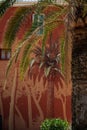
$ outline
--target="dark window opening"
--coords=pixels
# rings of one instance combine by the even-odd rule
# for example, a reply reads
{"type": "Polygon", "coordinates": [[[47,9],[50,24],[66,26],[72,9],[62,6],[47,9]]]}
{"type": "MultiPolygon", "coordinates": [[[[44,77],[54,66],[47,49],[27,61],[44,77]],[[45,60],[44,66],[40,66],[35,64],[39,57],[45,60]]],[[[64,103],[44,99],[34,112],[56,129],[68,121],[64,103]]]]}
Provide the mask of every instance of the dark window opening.
{"type": "Polygon", "coordinates": [[[0,49],[0,60],[9,60],[11,56],[11,49],[0,49]]]}

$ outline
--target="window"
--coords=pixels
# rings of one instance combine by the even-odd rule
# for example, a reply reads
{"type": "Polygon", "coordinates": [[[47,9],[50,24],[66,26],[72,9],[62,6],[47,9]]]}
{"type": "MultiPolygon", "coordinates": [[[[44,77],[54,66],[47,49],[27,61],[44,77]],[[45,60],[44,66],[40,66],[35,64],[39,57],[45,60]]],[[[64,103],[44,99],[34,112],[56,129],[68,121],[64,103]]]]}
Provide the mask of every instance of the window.
{"type": "Polygon", "coordinates": [[[11,49],[0,49],[0,60],[9,60],[11,56],[11,49]]]}
{"type": "Polygon", "coordinates": [[[44,28],[45,27],[41,27],[39,26],[43,25],[44,21],[44,19],[45,15],[43,14],[33,14],[33,23],[34,23],[36,27],[40,27],[40,28],[38,32],[36,33],[39,35],[43,34],[44,28]]]}

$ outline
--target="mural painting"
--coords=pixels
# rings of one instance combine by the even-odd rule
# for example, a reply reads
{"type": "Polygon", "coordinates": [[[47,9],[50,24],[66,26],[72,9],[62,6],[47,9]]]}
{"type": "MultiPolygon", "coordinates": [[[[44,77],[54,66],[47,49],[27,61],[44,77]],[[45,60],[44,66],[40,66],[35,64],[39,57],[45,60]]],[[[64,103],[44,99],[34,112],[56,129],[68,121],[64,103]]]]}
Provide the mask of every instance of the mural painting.
{"type": "MultiPolygon", "coordinates": [[[[0,60],[0,114],[2,115],[3,129],[6,130],[39,130],[39,127],[41,123],[47,116],[47,87],[48,83],[42,78],[44,78],[42,74],[39,78],[38,74],[37,69],[36,67],[34,71],[35,74],[34,79],[28,77],[27,73],[23,81],[20,80],[19,71],[19,64],[14,64],[10,71],[6,85],[6,87],[4,90],[4,83],[6,68],[8,61],[0,60]]],[[[71,85],[67,85],[63,79],[61,77],[61,83],[59,82],[57,86],[57,87],[54,88],[54,117],[59,117],[68,120],[70,123],[71,121],[71,110],[70,106],[71,100],[71,85]],[[61,85],[62,82],[62,87],[61,85]],[[68,112],[67,110],[68,108],[68,112]]],[[[6,24],[12,15],[14,14],[18,7],[13,7],[7,10],[7,11],[0,22],[0,26],[1,30],[3,33],[1,34],[0,32],[0,42],[1,40],[0,46],[2,49],[2,41],[4,33],[5,27],[6,29],[6,24]]],[[[18,42],[19,38],[20,40],[24,33],[24,32],[27,28],[27,27],[31,26],[31,16],[29,16],[29,19],[25,22],[23,27],[18,34],[17,38],[15,42],[18,42]]],[[[53,36],[54,34],[54,39],[58,38],[60,33],[61,33],[63,27],[60,24],[60,29],[56,29],[56,34],[55,36],[55,31],[54,29],[53,36]]],[[[14,48],[14,46],[12,49],[13,52],[14,48]]]]}

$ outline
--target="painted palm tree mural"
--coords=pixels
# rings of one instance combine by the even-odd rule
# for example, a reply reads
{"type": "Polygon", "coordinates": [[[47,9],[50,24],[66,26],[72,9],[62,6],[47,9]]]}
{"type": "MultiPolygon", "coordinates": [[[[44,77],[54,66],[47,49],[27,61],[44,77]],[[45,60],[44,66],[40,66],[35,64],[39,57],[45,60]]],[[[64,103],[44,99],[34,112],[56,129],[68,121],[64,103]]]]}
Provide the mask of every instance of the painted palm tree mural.
{"type": "MultiPolygon", "coordinates": [[[[70,50],[72,50],[71,44],[72,46],[73,44],[73,48],[72,67],[73,89],[72,104],[73,118],[72,122],[73,126],[73,130],[77,129],[81,127],[81,129],[85,127],[86,129],[86,122],[84,116],[85,111],[86,113],[85,104],[84,106],[84,111],[80,117],[78,113],[81,111],[77,109],[81,105],[79,98],[78,99],[80,93],[81,96],[79,89],[83,90],[77,82],[76,78],[76,74],[78,75],[77,77],[79,77],[79,75],[75,68],[77,63],[76,56],[78,55],[74,53],[77,52],[80,58],[78,59],[79,64],[81,61],[81,66],[83,65],[82,58],[83,60],[86,56],[85,49],[83,49],[83,50],[80,57],[80,53],[78,51],[78,45],[84,44],[85,47],[86,43],[84,39],[86,40],[86,32],[87,16],[86,1],[78,0],[73,0],[75,1],[70,0],[69,2],[69,6],[64,6],[58,5],[52,1],[45,1],[41,2],[41,1],[36,4],[31,6],[28,8],[25,7],[18,10],[10,21],[7,27],[4,44],[6,48],[14,46],[13,45],[13,43],[16,43],[16,49],[8,65],[6,76],[8,75],[9,69],[13,63],[17,64],[18,62],[20,63],[20,67],[19,68],[16,64],[15,70],[15,74],[14,78],[13,87],[11,90],[13,93],[11,97],[10,107],[9,120],[9,130],[16,129],[35,129],[35,128],[38,124],[38,122],[41,122],[44,118],[43,108],[41,105],[42,96],[43,96],[45,92],[49,92],[47,100],[47,115],[44,117],[48,116],[49,117],[53,117],[53,116],[55,105],[53,107],[53,97],[55,100],[55,98],[59,99],[62,103],[63,110],[64,114],[64,118],[67,119],[66,110],[67,99],[66,96],[70,94],[65,86],[67,87],[69,85],[65,85],[61,72],[60,61],[60,54],[64,54],[60,52],[60,51],[58,42],[47,42],[50,32],[52,32],[59,26],[61,22],[64,22],[64,19],[67,13],[65,14],[68,10],[69,9],[68,17],[66,22],[68,26],[66,31],[68,30],[66,37],[67,37],[65,47],[65,75],[67,83],[71,80],[68,76],[69,73],[70,75],[70,70],[68,73],[68,67],[70,67],[70,61],[71,56],[68,55],[70,50]],[[14,42],[18,32],[23,25],[24,21],[26,21],[28,17],[28,15],[34,14],[38,16],[39,16],[44,13],[45,13],[44,22],[40,21],[37,16],[36,22],[35,20],[32,25],[28,30],[27,28],[26,33],[22,40],[19,43],[18,41],[14,42]],[[28,124],[26,120],[26,118],[22,112],[21,108],[18,104],[19,98],[20,100],[22,95],[22,98],[27,98],[27,109],[26,110],[28,114],[28,124]],[[24,124],[22,128],[15,128],[17,127],[17,123],[14,118],[18,118],[24,124]],[[21,73],[21,78],[24,78],[24,80],[20,86],[20,88],[18,87],[17,78],[21,73]],[[39,35],[39,31],[40,29],[44,30],[44,31],[43,35],[39,35]],[[39,112],[39,115],[35,114],[35,118],[33,118],[33,110],[37,113],[39,112]],[[36,110],[32,107],[32,101],[35,106],[36,110]],[[81,40],[80,35],[83,36],[81,40]],[[69,65],[67,68],[67,63],[69,63],[69,65]],[[38,20],[39,22],[40,23],[36,24],[38,20]],[[83,122],[83,120],[85,122],[85,126],[83,122]],[[76,43],[78,44],[76,48],[76,43]],[[50,106],[48,110],[48,105],[50,106]],[[50,7],[50,11],[48,11],[49,9],[50,7]],[[27,76],[27,72],[29,73],[27,76]],[[35,74],[38,73],[38,75],[35,74]],[[49,52],[51,51],[52,53],[49,52]],[[21,57],[22,54],[22,59],[21,57]],[[21,59],[20,61],[18,60],[21,59]],[[66,95],[65,93],[66,90],[66,95]],[[76,109],[73,108],[75,107],[76,109]]],[[[81,98],[81,100],[85,98],[86,98],[86,96],[81,98]]],[[[86,75],[86,72],[82,75],[86,75]]],[[[79,50],[81,51],[81,47],[79,50]]],[[[83,101],[81,102],[84,104],[83,101]]],[[[83,109],[82,107],[81,110],[83,109]]]]}
{"type": "Polygon", "coordinates": [[[45,47],[44,54],[42,52],[41,47],[37,46],[36,47],[33,51],[35,55],[35,56],[31,61],[30,67],[29,74],[34,80],[35,83],[36,78],[40,77],[39,78],[39,81],[42,76],[43,73],[44,77],[43,78],[45,83],[44,86],[46,83],[46,79],[48,83],[47,86],[47,90],[48,88],[47,93],[47,117],[50,118],[54,117],[54,104],[53,106],[54,102],[54,86],[58,86],[58,81],[61,85],[62,87],[62,82],[61,77],[63,80],[63,77],[61,73],[60,66],[60,59],[59,44],[57,42],[53,43],[52,42],[50,39],[50,44],[49,44],[45,47]],[[36,77],[35,73],[33,69],[37,66],[37,71],[38,73],[36,77]],[[33,75],[31,74],[34,73],[33,75]],[[42,72],[39,72],[40,71],[42,72]]]}
{"type": "MultiPolygon", "coordinates": [[[[60,22],[62,18],[60,20],[53,22],[55,21],[50,21],[57,9],[61,14],[64,12],[61,12],[62,8],[60,5],[60,7],[54,6],[51,2],[50,4],[46,3],[43,4],[47,5],[46,9],[41,2],[42,6],[38,6],[38,8],[42,8],[44,10],[41,10],[42,14],[45,12],[47,13],[45,17],[46,17],[47,21],[43,23],[39,23],[39,25],[36,25],[36,20],[33,24],[24,37],[22,42],[19,43],[19,47],[18,48],[12,56],[11,61],[8,66],[7,74],[9,75],[8,72],[10,66],[13,61],[14,70],[10,69],[14,74],[12,81],[11,95],[11,97],[8,93],[8,97],[10,97],[10,103],[9,108],[10,106],[9,113],[9,119],[10,120],[6,121],[9,125],[8,129],[10,130],[15,129],[28,129],[32,130],[33,129],[38,129],[35,127],[39,126],[40,122],[46,117],[54,117],[55,111],[55,106],[53,102],[54,99],[55,101],[55,90],[56,92],[60,89],[60,90],[64,88],[63,83],[64,85],[63,75],[62,77],[60,66],[60,44],[57,38],[54,40],[49,40],[49,36],[50,32],[55,29],[60,22]],[[38,35],[38,32],[40,28],[44,28],[45,33],[43,34],[45,35],[38,35]],[[23,81],[20,82],[19,77],[21,71],[21,78],[23,78],[24,72],[26,71],[26,76],[25,76],[23,81]],[[25,104],[27,108],[24,108],[23,103],[18,103],[21,102],[21,98],[26,100],[25,104]],[[47,100],[47,102],[44,102],[43,97],[47,98],[46,97],[46,93],[48,93],[47,100]],[[26,113],[29,115],[25,116],[23,111],[22,108],[25,109],[26,113]],[[18,125],[16,120],[19,120],[21,124],[19,125],[18,125]],[[23,54],[22,59],[20,62],[20,58],[22,54],[23,51],[23,54]],[[54,13],[53,14],[50,18],[50,13],[54,13]],[[50,11],[48,12],[49,7],[50,11]],[[42,44],[41,46],[41,42],[42,40],[42,44]],[[38,46],[36,45],[38,42],[38,46]],[[30,68],[26,68],[30,66],[30,68]],[[53,7],[54,11],[52,9],[53,7]],[[28,71],[29,74],[27,74],[28,71]],[[20,55],[19,53],[20,50],[20,55]],[[31,59],[28,58],[30,57],[31,59]]],[[[34,13],[34,7],[35,9],[36,5],[32,6],[29,7],[31,8],[19,8],[14,17],[12,17],[12,21],[9,21],[10,24],[6,28],[10,30],[12,28],[13,32],[16,32],[14,33],[10,33],[10,31],[6,31],[5,40],[4,38],[5,47],[11,47],[14,40],[15,34],[20,28],[20,24],[19,26],[18,23],[24,22],[24,19],[27,20],[28,16],[34,13]],[[18,20],[16,25],[16,23],[15,22],[16,27],[12,26],[14,25],[14,21],[18,20]]],[[[64,117],[65,118],[67,118],[66,111],[66,106],[62,106],[63,100],[63,96],[60,98],[56,95],[56,101],[59,98],[60,103],[62,99],[61,107],[63,107],[64,117]]],[[[18,44],[18,43],[17,39],[14,43],[18,44]]],[[[4,91],[8,91],[7,87],[5,88],[6,90],[4,91]]],[[[22,23],[22,27],[23,25],[25,23],[22,23]]],[[[35,13],[39,13],[37,12],[39,11],[35,12],[35,13]]],[[[14,45],[13,48],[14,50],[14,45]]]]}

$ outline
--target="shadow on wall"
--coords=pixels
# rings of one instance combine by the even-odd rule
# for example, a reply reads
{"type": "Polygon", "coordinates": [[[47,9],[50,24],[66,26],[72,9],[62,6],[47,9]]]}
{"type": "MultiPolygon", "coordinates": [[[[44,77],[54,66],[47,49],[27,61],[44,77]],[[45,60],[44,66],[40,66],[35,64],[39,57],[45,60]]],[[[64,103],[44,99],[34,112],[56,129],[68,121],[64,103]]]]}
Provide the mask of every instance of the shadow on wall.
{"type": "Polygon", "coordinates": [[[2,130],[2,116],[0,114],[0,130],[2,130]]]}

